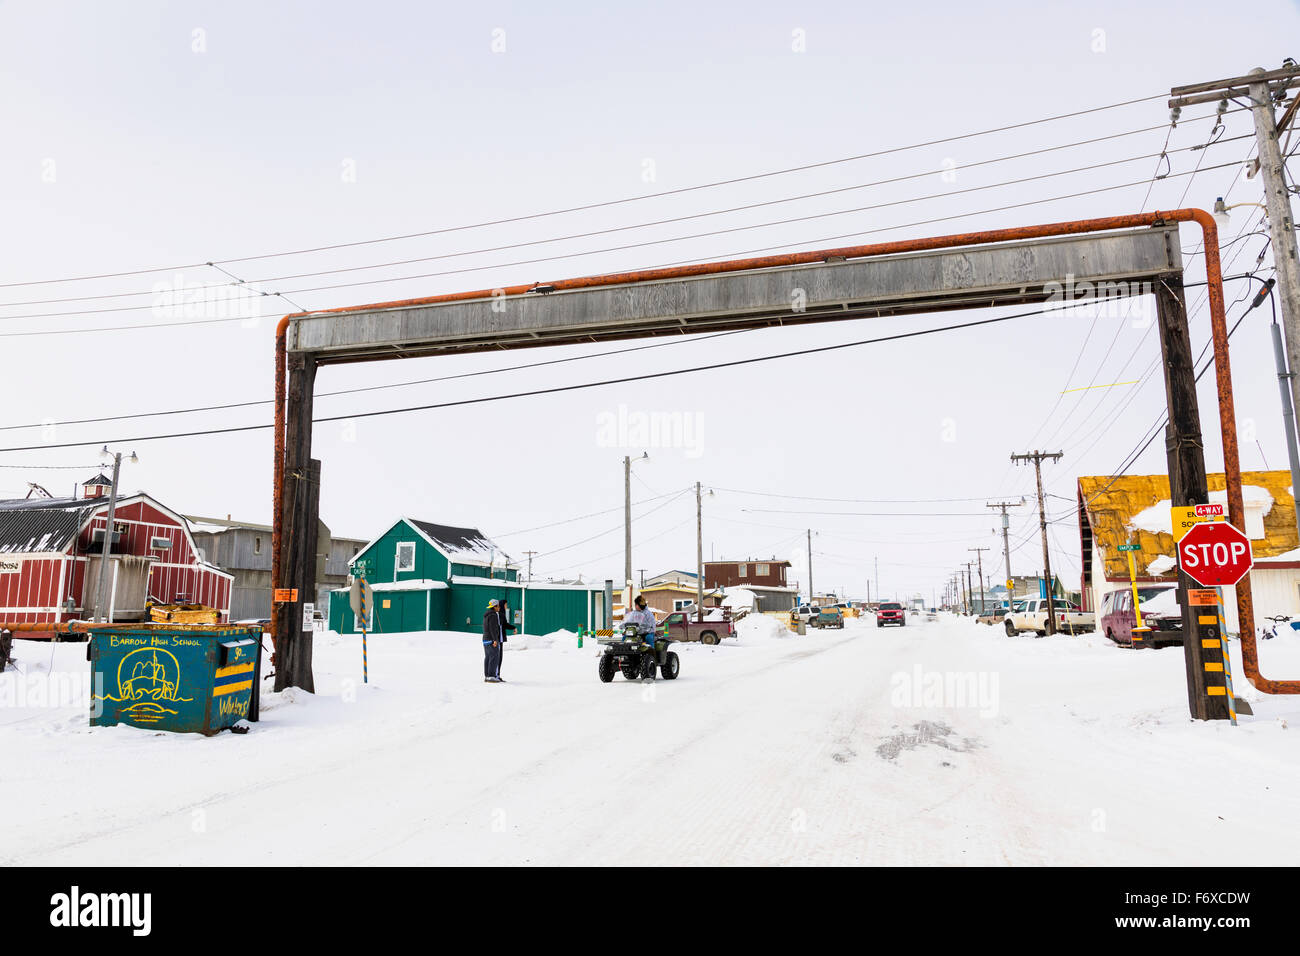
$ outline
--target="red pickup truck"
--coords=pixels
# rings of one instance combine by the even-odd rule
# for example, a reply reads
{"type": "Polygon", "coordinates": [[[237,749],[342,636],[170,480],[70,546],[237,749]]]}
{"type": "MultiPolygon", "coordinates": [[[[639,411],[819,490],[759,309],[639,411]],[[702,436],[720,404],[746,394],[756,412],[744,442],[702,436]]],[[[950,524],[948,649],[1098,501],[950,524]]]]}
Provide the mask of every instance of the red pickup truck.
{"type": "Polygon", "coordinates": [[[678,642],[698,642],[711,645],[718,644],[723,637],[729,637],[735,634],[734,624],[728,609],[706,609],[706,620],[697,622],[695,614],[682,611],[671,612],[659,625],[659,631],[666,640],[678,642]]]}
{"type": "Polygon", "coordinates": [[[876,622],[878,627],[882,627],[889,623],[900,626],[906,626],[906,611],[900,603],[892,602],[884,602],[879,605],[876,612],[876,622]]]}

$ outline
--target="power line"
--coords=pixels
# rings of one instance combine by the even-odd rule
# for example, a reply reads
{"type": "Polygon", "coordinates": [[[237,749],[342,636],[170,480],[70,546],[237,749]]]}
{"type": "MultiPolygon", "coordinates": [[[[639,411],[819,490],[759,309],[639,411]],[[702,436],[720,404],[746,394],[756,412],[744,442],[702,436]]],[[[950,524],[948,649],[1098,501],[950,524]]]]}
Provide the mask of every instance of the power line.
{"type": "MultiPolygon", "coordinates": [[[[599,511],[534,527],[503,533],[495,533],[493,537],[502,538],[534,532],[572,523],[589,518],[624,510],[625,505],[619,505],[612,508],[599,511]]],[[[681,491],[675,491],[662,494],[655,497],[633,502],[633,507],[674,495],[678,495],[681,491]]]]}
{"type": "MultiPolygon", "coordinates": [[[[266,292],[261,295],[287,296],[441,277],[495,269],[542,263],[669,244],[818,220],[964,195],[1063,176],[1148,159],[1157,154],[1126,158],[990,184],[824,212],[679,236],[628,243],[592,250],[585,250],[525,260],[433,272],[329,284],[290,290],[286,292],[266,292]]],[[[0,317],[0,322],[151,310],[156,310],[154,304],[93,309],[32,313],[0,317]]],[[[1142,185],[1147,180],[1141,180],[1062,198],[1142,185]]],[[[233,316],[219,321],[248,321],[248,316],[233,316]]],[[[522,243],[499,247],[508,250],[530,243],[522,243]]],[[[1020,205],[1031,205],[1055,200],[1048,199],[1020,205]]],[[[1195,175],[1195,171],[1173,175],[1195,175]]],[[[37,334],[29,333],[3,333],[9,335],[37,334]]]]}
{"type": "MultiPolygon", "coordinates": [[[[670,346],[700,342],[724,336],[734,335],[753,330],[741,329],[694,336],[681,336],[672,340],[582,355],[417,380],[335,390],[316,393],[317,398],[364,393],[525,370],[670,346]]],[[[127,414],[75,420],[38,422],[14,425],[0,425],[0,431],[6,431],[39,427],[58,427],[114,421],[220,411],[273,404],[273,399],[257,400],[127,414]]]]}
{"type": "Polygon", "coordinates": [[[412,233],[249,256],[160,267],[153,267],[117,272],[0,284],[0,289],[122,277],[197,268],[210,265],[227,265],[426,237],[523,222],[548,217],[638,202],[774,177],[904,152],[1091,114],[1165,98],[1165,93],[1149,96],[998,127],[845,157],[690,186],[506,218],[412,233]]]}
{"type": "MultiPolygon", "coordinates": [[[[893,334],[875,338],[686,368],[612,379],[439,403],[315,418],[314,423],[342,421],[472,405],[518,398],[575,391],[616,384],[651,380],[703,371],[712,371],[786,358],[803,356],[968,328],[983,326],[1058,311],[1050,308],[1024,312],[938,327],[893,334]]],[[[0,452],[9,452],[149,441],[257,431],[272,428],[272,424],[256,424],[138,437],[0,448],[0,452]]]]}
{"type": "MultiPolygon", "coordinates": [[[[258,278],[247,283],[217,263],[205,263],[236,280],[233,285],[252,288],[251,283],[259,284],[377,269],[505,251],[661,226],[835,195],[934,176],[935,170],[927,170],[894,177],[780,198],[755,202],[701,212],[577,233],[447,253],[368,264],[258,278]]],[[[1162,127],[1152,126],[964,164],[953,169],[964,171],[977,168],[1150,132],[1162,127]]],[[[0,308],[88,301],[157,295],[157,291],[135,291],[0,303],[0,308]]],[[[1092,165],[1049,175],[1053,176],[1131,162],[1157,155],[1166,156],[1167,152],[1092,165]]],[[[182,290],[187,294],[230,287],[231,283],[215,283],[182,290]]],[[[1009,183],[992,185],[979,188],[994,188],[998,185],[1017,184],[1025,180],[1016,180],[1009,183]]],[[[1195,145],[1175,152],[1205,148],[1195,145]]],[[[1188,122],[1212,118],[1213,113],[1188,122]]],[[[273,294],[254,290],[260,295],[273,294]]],[[[936,195],[943,196],[955,194],[950,192],[936,195]]]]}

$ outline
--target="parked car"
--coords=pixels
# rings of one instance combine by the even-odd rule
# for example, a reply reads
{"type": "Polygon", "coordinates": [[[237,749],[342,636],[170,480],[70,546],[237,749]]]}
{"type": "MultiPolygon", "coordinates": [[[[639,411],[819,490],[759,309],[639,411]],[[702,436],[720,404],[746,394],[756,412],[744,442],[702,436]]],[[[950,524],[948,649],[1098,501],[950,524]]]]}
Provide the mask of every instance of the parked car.
{"type": "MultiPolygon", "coordinates": [[[[1137,646],[1157,647],[1163,644],[1181,644],[1183,639],[1181,606],[1177,602],[1177,585],[1140,586],[1137,590],[1144,625],[1151,628],[1148,638],[1137,646]]],[[[1106,637],[1118,644],[1134,647],[1133,632],[1136,622],[1131,587],[1104,594],[1101,606],[1101,628],[1106,637]]]]}
{"type": "Polygon", "coordinates": [[[718,644],[722,638],[733,636],[735,632],[729,611],[720,616],[715,613],[720,609],[708,609],[705,620],[699,622],[694,614],[678,611],[668,614],[659,625],[658,630],[663,639],[674,642],[697,642],[705,644],[718,644]]]}
{"type": "Polygon", "coordinates": [[[889,623],[900,626],[906,626],[906,613],[901,603],[893,602],[883,602],[878,605],[876,616],[877,627],[882,627],[889,623]]]}
{"type": "Polygon", "coordinates": [[[1008,612],[1007,605],[1005,603],[998,605],[989,605],[980,612],[977,618],[979,623],[990,625],[995,625],[1003,622],[1008,612]]]}
{"type": "Polygon", "coordinates": [[[820,628],[844,628],[844,623],[843,610],[838,606],[829,606],[820,608],[816,617],[813,621],[814,626],[820,628]]]}
{"type": "Polygon", "coordinates": [[[797,606],[791,613],[791,623],[797,624],[801,623],[807,625],[811,624],[819,612],[819,608],[815,606],[797,606]]]}
{"type": "MultiPolygon", "coordinates": [[[[1023,632],[1031,632],[1043,637],[1047,632],[1048,600],[1044,598],[1015,602],[1010,613],[1005,616],[1004,624],[1007,633],[1010,637],[1023,632]]],[[[1061,633],[1081,633],[1091,631],[1095,628],[1095,617],[1093,613],[1080,611],[1077,605],[1063,599],[1052,599],[1052,605],[1055,615],[1056,632],[1061,633]]]]}

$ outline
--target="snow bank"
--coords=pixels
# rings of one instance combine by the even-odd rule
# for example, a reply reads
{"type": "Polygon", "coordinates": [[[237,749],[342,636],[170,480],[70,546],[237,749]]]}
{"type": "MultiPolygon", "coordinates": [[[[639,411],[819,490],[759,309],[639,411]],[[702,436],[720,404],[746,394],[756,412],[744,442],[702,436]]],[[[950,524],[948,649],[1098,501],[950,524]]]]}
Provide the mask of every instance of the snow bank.
{"type": "Polygon", "coordinates": [[[1169,614],[1176,615],[1180,613],[1180,607],[1177,601],[1177,591],[1173,587],[1160,591],[1156,596],[1140,604],[1141,611],[1145,614],[1169,614]]]}
{"type": "Polygon", "coordinates": [[[790,637],[793,633],[775,617],[763,614],[751,614],[737,622],[735,628],[737,633],[736,638],[739,643],[755,643],[776,640],[790,637]]]}
{"type": "Polygon", "coordinates": [[[729,588],[721,601],[721,605],[736,610],[752,610],[756,605],[756,600],[754,592],[742,587],[729,588]]]}
{"type": "Polygon", "coordinates": [[[1163,575],[1176,566],[1176,561],[1171,557],[1167,555],[1160,555],[1147,565],[1147,570],[1150,575],[1155,576],[1163,575]]]}

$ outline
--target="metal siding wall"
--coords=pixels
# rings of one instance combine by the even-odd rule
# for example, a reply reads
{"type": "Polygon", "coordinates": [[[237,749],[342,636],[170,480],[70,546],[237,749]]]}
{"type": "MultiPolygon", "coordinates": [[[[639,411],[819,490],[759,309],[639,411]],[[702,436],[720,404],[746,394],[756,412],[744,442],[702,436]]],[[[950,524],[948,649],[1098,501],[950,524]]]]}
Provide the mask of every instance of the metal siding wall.
{"type": "Polygon", "coordinates": [[[590,592],[574,590],[534,589],[528,591],[527,612],[524,623],[525,633],[536,635],[546,634],[559,630],[576,631],[587,626],[588,614],[587,606],[590,592]]]}

